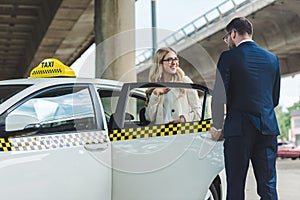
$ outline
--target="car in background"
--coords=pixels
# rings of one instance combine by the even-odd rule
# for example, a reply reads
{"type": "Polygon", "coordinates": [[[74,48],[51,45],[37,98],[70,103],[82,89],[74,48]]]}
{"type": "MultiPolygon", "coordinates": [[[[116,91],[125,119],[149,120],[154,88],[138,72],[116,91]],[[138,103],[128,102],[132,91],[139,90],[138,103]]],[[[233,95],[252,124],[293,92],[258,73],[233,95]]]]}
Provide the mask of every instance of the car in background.
{"type": "Polygon", "coordinates": [[[287,142],[279,142],[278,144],[278,148],[277,157],[280,158],[290,158],[294,160],[298,158],[300,158],[300,148],[297,148],[295,145],[295,144],[287,142]]]}

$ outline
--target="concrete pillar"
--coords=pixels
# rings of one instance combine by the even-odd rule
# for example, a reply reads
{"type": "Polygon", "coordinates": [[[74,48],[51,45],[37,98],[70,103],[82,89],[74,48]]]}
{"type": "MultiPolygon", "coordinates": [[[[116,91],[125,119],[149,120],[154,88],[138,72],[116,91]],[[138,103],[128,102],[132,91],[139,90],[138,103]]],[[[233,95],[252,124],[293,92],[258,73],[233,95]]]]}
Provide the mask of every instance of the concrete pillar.
{"type": "Polygon", "coordinates": [[[95,74],[96,78],[102,78],[118,80],[126,82],[132,82],[136,81],[135,60],[135,0],[95,0],[95,33],[96,53],[95,74]]]}

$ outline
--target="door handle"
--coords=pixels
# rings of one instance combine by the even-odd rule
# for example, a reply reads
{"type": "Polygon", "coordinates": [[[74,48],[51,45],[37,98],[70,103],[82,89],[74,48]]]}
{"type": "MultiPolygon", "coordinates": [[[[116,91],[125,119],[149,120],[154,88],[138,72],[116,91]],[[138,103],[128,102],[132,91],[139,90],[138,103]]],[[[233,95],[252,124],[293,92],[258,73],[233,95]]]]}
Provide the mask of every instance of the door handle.
{"type": "Polygon", "coordinates": [[[91,151],[103,151],[107,149],[108,149],[108,144],[106,141],[105,143],[91,144],[85,144],[84,147],[86,150],[91,151]]]}
{"type": "Polygon", "coordinates": [[[201,133],[199,134],[201,138],[208,140],[212,140],[211,134],[207,131],[203,133],[201,133]]]}

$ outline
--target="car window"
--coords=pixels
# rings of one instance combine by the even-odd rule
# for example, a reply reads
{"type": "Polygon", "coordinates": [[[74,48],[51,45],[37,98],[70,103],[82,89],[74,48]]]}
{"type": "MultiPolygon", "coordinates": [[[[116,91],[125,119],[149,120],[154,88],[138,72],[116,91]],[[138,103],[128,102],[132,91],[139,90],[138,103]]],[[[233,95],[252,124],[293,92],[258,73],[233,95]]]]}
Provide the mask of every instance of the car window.
{"type": "Polygon", "coordinates": [[[120,88],[104,87],[102,87],[97,89],[98,94],[101,100],[101,101],[103,108],[105,114],[106,122],[109,123],[110,118],[112,114],[116,111],[116,106],[119,98],[120,92],[120,88]]]}
{"type": "Polygon", "coordinates": [[[210,103],[206,104],[210,99],[209,95],[210,91],[205,87],[196,84],[178,83],[130,83],[128,84],[124,84],[116,107],[116,111],[110,119],[108,124],[109,136],[112,141],[137,139],[139,138],[169,135],[185,134],[201,132],[205,132],[210,129],[211,121],[211,114],[210,103]],[[167,88],[169,92],[156,96],[152,90],[156,88],[167,88]],[[183,116],[185,120],[182,120],[182,114],[183,116]],[[170,95],[168,98],[166,94],[170,95]]]}
{"type": "Polygon", "coordinates": [[[2,103],[9,98],[14,95],[28,87],[32,85],[0,85],[0,104],[2,103]]]}
{"type": "MultiPolygon", "coordinates": [[[[106,120],[108,124],[110,123],[112,114],[116,113],[116,109],[120,94],[120,89],[116,88],[102,88],[97,90],[100,97],[105,114],[106,120]]],[[[139,120],[139,116],[137,112],[139,110],[145,105],[145,94],[143,91],[141,94],[136,91],[132,91],[129,97],[128,104],[126,107],[127,118],[133,118],[129,120],[131,120],[136,119],[134,120],[139,120]]]]}
{"type": "Polygon", "coordinates": [[[129,96],[126,108],[125,122],[126,121],[130,123],[140,124],[141,122],[141,118],[140,114],[142,109],[144,108],[145,104],[145,98],[138,98],[140,97],[133,94],[135,93],[133,93],[129,96]]]}
{"type": "Polygon", "coordinates": [[[49,88],[31,97],[8,114],[5,120],[5,127],[6,131],[14,131],[23,130],[29,127],[36,126],[40,127],[39,133],[45,133],[80,130],[91,130],[96,128],[96,123],[93,105],[90,93],[88,86],[73,86],[62,86],[49,88]]]}
{"type": "Polygon", "coordinates": [[[204,116],[204,120],[212,119],[212,113],[211,106],[212,96],[209,94],[207,94],[206,99],[205,105],[204,116]]]}
{"type": "MultiPolygon", "coordinates": [[[[151,124],[167,124],[174,120],[178,119],[178,116],[182,114],[186,115],[188,121],[201,121],[204,92],[199,90],[194,89],[180,88],[169,88],[170,90],[167,94],[160,96],[157,101],[150,101],[153,95],[151,91],[153,88],[143,88],[141,89],[133,89],[130,93],[126,106],[125,127],[133,125],[145,126],[151,124]],[[171,105],[168,108],[160,101],[167,102],[171,105]],[[163,114],[163,118],[168,118],[161,120],[156,119],[162,116],[163,114]],[[183,96],[188,96],[187,100],[184,99],[183,96]],[[193,108],[186,106],[190,104],[193,108]],[[146,95],[148,92],[149,96],[147,98],[146,95]],[[153,117],[149,116],[153,114],[153,117]]],[[[205,107],[205,118],[211,118],[209,107],[205,107]]]]}

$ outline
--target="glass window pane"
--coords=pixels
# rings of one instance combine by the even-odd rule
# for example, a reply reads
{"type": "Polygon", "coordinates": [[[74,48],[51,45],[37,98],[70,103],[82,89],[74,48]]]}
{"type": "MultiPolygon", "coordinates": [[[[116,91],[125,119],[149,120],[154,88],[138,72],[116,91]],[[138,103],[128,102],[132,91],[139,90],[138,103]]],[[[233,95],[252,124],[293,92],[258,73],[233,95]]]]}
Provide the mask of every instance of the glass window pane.
{"type": "Polygon", "coordinates": [[[208,94],[206,100],[205,110],[204,115],[204,119],[211,119],[212,117],[212,113],[211,106],[212,96],[208,94]]]}
{"type": "Polygon", "coordinates": [[[32,85],[0,85],[0,104],[2,103],[9,98],[21,91],[30,86],[32,85]]]}
{"type": "Polygon", "coordinates": [[[158,96],[154,95],[150,88],[143,88],[136,91],[132,91],[127,103],[126,112],[130,114],[131,117],[125,115],[125,127],[131,124],[139,125],[144,126],[150,124],[150,123],[155,124],[178,123],[180,119],[180,116],[183,116],[187,122],[196,121],[200,121],[202,114],[203,99],[204,95],[203,91],[199,91],[194,89],[180,88],[169,88],[169,91],[166,93],[158,96]],[[146,101],[146,90],[149,95],[146,101]],[[141,96],[141,90],[145,93],[141,96]]]}
{"type": "Polygon", "coordinates": [[[41,93],[38,95],[31,98],[11,112],[6,119],[6,131],[24,130],[28,125],[37,124],[41,125],[41,133],[81,130],[88,130],[95,129],[96,127],[94,111],[90,93],[88,87],[78,86],[66,86],[62,87],[53,88],[41,93]]]}

